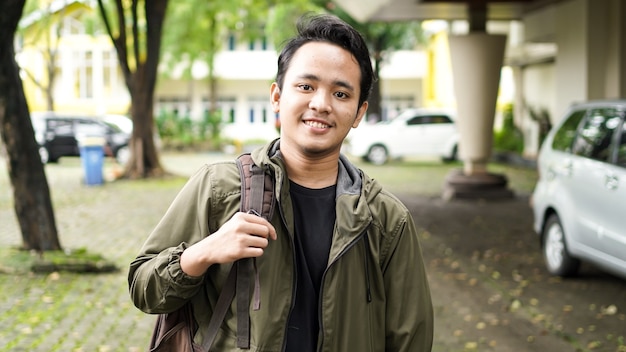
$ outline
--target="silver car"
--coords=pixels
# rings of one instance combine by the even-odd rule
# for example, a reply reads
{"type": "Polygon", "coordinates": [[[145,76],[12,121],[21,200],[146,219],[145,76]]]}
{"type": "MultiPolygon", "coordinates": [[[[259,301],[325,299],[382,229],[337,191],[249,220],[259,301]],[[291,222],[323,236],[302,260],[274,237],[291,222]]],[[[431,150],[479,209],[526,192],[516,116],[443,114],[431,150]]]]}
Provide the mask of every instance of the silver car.
{"type": "Polygon", "coordinates": [[[626,100],[620,101],[597,101],[573,105],[562,120],[550,131],[541,148],[538,159],[539,180],[533,193],[531,203],[534,215],[534,229],[540,236],[547,268],[550,273],[561,276],[571,276],[577,273],[581,261],[586,261],[613,273],[626,278],[626,100]]]}

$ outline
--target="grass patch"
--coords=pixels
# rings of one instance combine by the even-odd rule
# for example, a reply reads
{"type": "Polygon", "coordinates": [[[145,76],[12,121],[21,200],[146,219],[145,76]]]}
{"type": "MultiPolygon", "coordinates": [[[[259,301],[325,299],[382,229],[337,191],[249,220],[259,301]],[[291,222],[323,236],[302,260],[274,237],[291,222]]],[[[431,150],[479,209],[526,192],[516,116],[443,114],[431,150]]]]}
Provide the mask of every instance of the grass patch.
{"type": "Polygon", "coordinates": [[[0,248],[0,273],[9,274],[24,274],[29,272],[40,273],[62,272],[83,273],[107,273],[114,272],[119,270],[116,265],[109,261],[99,254],[89,252],[84,248],[61,251],[46,251],[42,253],[34,251],[28,251],[16,248],[0,248]]]}

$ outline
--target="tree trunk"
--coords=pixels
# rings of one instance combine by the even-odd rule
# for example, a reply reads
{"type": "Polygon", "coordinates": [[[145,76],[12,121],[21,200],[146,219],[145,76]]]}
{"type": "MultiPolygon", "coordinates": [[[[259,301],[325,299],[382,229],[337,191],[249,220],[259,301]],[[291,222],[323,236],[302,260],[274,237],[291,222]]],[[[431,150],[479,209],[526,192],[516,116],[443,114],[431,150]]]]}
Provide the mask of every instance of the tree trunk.
{"type": "Polygon", "coordinates": [[[41,251],[61,249],[55,222],[50,194],[44,168],[39,156],[38,148],[29,114],[13,46],[16,28],[24,7],[25,0],[5,0],[0,3],[0,135],[6,146],[8,170],[13,190],[14,202],[14,207],[22,234],[24,249],[41,251]]]}
{"type": "Polygon", "coordinates": [[[380,53],[375,53],[374,68],[374,72],[376,80],[374,82],[368,103],[368,122],[377,122],[383,120],[382,105],[381,83],[380,81],[380,68],[382,59],[380,57],[380,53]]]}
{"type": "Polygon", "coordinates": [[[133,131],[130,142],[131,156],[125,168],[125,178],[142,178],[156,176],[163,174],[154,140],[154,119],[153,112],[154,92],[156,84],[158,65],[160,58],[161,39],[164,19],[169,0],[144,0],[146,33],[139,33],[139,22],[144,22],[137,14],[137,7],[140,1],[134,0],[129,4],[120,0],[116,1],[117,22],[118,28],[116,35],[112,28],[104,5],[103,0],[98,0],[99,8],[108,32],[116,49],[119,61],[131,98],[131,114],[133,122],[133,131]],[[132,27],[131,38],[127,38],[125,4],[131,6],[130,26],[132,27]],[[130,53],[127,46],[130,41],[132,49],[130,53]],[[145,51],[139,47],[145,43],[145,51]],[[131,66],[130,60],[134,61],[131,66]]]}
{"type": "Polygon", "coordinates": [[[131,106],[131,115],[133,119],[134,125],[130,143],[131,153],[131,157],[126,167],[125,173],[127,177],[132,179],[163,175],[164,171],[160,163],[154,139],[153,92],[144,87],[146,81],[138,79],[139,75],[135,74],[133,89],[131,92],[132,99],[131,106]]]}

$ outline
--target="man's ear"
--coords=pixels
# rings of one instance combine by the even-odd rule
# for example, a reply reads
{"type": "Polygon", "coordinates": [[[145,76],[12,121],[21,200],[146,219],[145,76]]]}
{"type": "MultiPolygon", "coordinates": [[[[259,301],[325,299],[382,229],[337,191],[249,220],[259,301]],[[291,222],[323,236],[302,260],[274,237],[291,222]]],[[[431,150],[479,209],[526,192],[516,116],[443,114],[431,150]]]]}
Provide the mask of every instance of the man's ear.
{"type": "Polygon", "coordinates": [[[279,104],[280,100],[280,94],[281,96],[280,89],[277,83],[275,82],[271,84],[270,93],[270,99],[272,106],[273,112],[278,113],[280,110],[279,104]]]}
{"type": "Polygon", "coordinates": [[[355,128],[357,128],[363,118],[364,117],[368,107],[368,103],[369,102],[365,101],[358,110],[357,113],[357,115],[354,122],[353,123],[352,127],[355,128]]]}

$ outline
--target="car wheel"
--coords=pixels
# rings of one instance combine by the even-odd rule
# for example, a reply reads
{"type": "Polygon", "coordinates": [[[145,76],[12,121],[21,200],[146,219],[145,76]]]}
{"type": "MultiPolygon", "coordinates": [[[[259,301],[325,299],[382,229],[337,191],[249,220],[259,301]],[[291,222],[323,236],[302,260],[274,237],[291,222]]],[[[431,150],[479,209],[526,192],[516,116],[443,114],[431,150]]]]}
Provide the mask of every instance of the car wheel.
{"type": "Polygon", "coordinates": [[[119,164],[124,165],[127,163],[130,158],[130,150],[128,146],[124,146],[119,149],[118,150],[116,154],[116,160],[119,164]]]}
{"type": "Polygon", "coordinates": [[[44,146],[40,146],[39,149],[39,153],[42,164],[45,164],[49,162],[50,160],[50,156],[48,151],[44,146]]]}
{"type": "Polygon", "coordinates": [[[442,161],[447,163],[449,162],[453,162],[457,160],[458,147],[455,145],[452,150],[451,154],[448,156],[442,158],[442,161]]]}
{"type": "Polygon", "coordinates": [[[548,218],[543,230],[543,254],[548,271],[552,274],[560,276],[572,276],[576,274],[580,265],[580,260],[572,257],[568,251],[565,233],[558,216],[554,214],[548,218]]]}
{"type": "Polygon", "coordinates": [[[367,160],[373,164],[377,165],[381,165],[385,163],[387,161],[388,157],[388,152],[386,148],[382,145],[377,144],[370,147],[370,148],[367,155],[367,160]]]}

